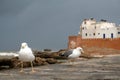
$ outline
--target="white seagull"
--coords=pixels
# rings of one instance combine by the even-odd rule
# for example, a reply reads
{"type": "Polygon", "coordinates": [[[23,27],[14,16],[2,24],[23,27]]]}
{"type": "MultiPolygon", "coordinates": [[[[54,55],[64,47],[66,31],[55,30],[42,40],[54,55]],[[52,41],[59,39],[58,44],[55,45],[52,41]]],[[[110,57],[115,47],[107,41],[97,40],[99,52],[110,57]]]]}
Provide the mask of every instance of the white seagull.
{"type": "Polygon", "coordinates": [[[23,72],[23,62],[31,62],[32,71],[30,72],[35,72],[33,68],[33,64],[32,61],[35,60],[35,56],[34,56],[32,51],[31,48],[28,47],[27,42],[26,44],[25,42],[21,44],[21,48],[19,52],[19,60],[21,60],[21,68],[20,72],[23,72]]]}
{"type": "Polygon", "coordinates": [[[75,59],[76,58],[80,58],[78,57],[82,54],[80,53],[84,53],[83,49],[81,47],[77,47],[77,48],[69,50],[61,54],[61,56],[63,56],[69,58],[75,59]]]}

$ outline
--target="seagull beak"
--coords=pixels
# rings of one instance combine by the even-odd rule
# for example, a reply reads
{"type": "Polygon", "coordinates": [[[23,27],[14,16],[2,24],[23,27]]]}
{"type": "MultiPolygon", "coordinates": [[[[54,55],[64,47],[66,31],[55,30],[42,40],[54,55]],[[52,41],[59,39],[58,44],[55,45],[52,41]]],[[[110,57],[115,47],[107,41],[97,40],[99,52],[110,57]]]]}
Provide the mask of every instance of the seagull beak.
{"type": "Polygon", "coordinates": [[[20,47],[23,49],[26,47],[24,46],[20,47]]]}
{"type": "Polygon", "coordinates": [[[84,53],[83,49],[79,50],[83,53],[84,53]]]}

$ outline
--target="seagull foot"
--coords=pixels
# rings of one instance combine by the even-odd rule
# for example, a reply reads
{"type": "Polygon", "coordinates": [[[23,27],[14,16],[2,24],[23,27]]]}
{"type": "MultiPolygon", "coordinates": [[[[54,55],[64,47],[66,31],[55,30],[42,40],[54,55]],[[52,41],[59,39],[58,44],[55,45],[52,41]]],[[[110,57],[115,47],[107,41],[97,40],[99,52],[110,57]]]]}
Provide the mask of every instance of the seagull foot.
{"type": "Polygon", "coordinates": [[[31,73],[35,73],[37,71],[33,70],[31,71],[29,72],[31,73]]]}
{"type": "Polygon", "coordinates": [[[21,70],[19,72],[23,73],[25,71],[21,70]]]}

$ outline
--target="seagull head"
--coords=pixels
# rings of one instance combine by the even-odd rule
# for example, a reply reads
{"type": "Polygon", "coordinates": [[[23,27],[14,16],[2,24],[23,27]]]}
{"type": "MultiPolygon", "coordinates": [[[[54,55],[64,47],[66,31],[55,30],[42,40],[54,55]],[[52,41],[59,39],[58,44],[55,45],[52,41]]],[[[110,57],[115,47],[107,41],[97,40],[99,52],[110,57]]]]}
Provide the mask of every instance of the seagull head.
{"type": "Polygon", "coordinates": [[[84,53],[83,48],[79,47],[76,48],[76,49],[83,53],[84,53]]]}
{"type": "Polygon", "coordinates": [[[26,47],[28,47],[27,43],[25,42],[21,44],[21,48],[24,49],[26,47]]]}

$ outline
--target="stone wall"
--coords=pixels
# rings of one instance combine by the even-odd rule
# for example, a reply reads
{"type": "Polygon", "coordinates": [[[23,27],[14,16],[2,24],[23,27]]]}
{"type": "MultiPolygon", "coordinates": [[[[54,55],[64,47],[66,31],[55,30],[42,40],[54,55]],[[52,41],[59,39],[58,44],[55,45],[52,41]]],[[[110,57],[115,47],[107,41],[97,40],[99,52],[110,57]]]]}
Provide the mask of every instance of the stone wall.
{"type": "Polygon", "coordinates": [[[115,49],[120,50],[120,38],[108,39],[82,39],[81,36],[69,36],[68,45],[69,50],[71,48],[75,48],[79,46],[93,47],[107,48],[111,48],[115,49]]]}

